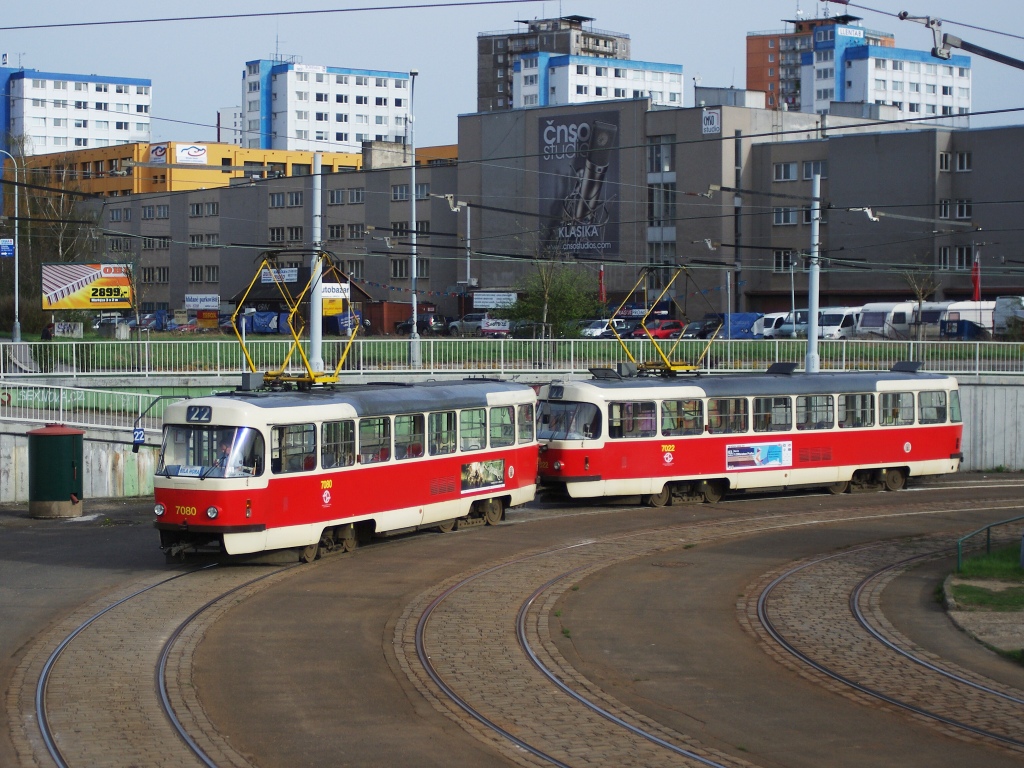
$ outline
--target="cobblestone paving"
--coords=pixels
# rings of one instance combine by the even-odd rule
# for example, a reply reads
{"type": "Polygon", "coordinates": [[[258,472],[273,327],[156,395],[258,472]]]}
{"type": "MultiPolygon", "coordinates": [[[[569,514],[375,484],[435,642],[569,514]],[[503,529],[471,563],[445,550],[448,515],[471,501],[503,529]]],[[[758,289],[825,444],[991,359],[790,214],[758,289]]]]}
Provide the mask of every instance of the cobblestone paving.
{"type": "MultiPolygon", "coordinates": [[[[52,668],[46,694],[48,722],[56,744],[68,765],[95,768],[137,766],[178,768],[201,764],[174,731],[161,706],[154,675],[165,643],[184,620],[211,600],[267,572],[263,569],[231,567],[197,572],[164,584],[122,604],[96,620],[69,644],[52,668]]],[[[17,669],[6,702],[12,725],[12,735],[22,766],[53,766],[42,738],[36,717],[35,696],[37,682],[50,655],[76,628],[102,610],[137,591],[168,578],[165,573],[135,583],[73,613],[36,642],[17,669]]],[[[220,766],[249,766],[249,761],[235,752],[205,719],[191,684],[191,655],[204,629],[229,605],[219,605],[180,637],[167,662],[168,694],[178,718],[199,746],[220,766]]],[[[230,604],[244,598],[245,592],[235,593],[230,604]]],[[[273,577],[252,587],[264,588],[273,577]]]]}
{"type": "MultiPolygon", "coordinates": [[[[657,766],[700,764],[632,734],[608,721],[557,689],[530,662],[516,641],[516,615],[538,586],[577,568],[572,576],[556,583],[533,605],[527,619],[528,641],[541,659],[567,685],[623,719],[663,739],[723,765],[748,765],[740,759],[704,748],[691,735],[671,732],[621,704],[580,676],[559,653],[550,636],[548,616],[558,598],[585,576],[616,563],[687,544],[754,534],[771,529],[890,514],[925,514],[936,511],[934,503],[909,503],[896,512],[864,505],[857,510],[767,516],[720,523],[705,523],[661,529],[599,541],[581,541],[574,547],[537,553],[454,577],[419,596],[406,610],[395,628],[395,646],[400,664],[423,695],[445,714],[522,765],[545,764],[502,739],[464,714],[431,680],[415,655],[415,632],[421,614],[436,598],[465,579],[476,577],[442,601],[425,626],[425,643],[432,665],[455,693],[484,716],[532,746],[571,765],[602,766],[636,765],[657,766]]],[[[794,624],[816,632],[817,642],[840,650],[848,634],[828,615],[795,616],[794,624]]],[[[830,609],[849,613],[845,604],[830,609]]],[[[801,606],[803,597],[794,594],[793,601],[801,606]]]]}
{"type": "MultiPolygon", "coordinates": [[[[932,536],[911,540],[887,542],[821,560],[808,559],[805,566],[777,584],[767,601],[768,617],[779,633],[802,654],[856,684],[913,707],[1011,739],[1024,741],[1024,705],[955,681],[884,646],[858,623],[848,604],[858,585],[872,575],[904,560],[956,545],[953,536],[932,536]]],[[[758,600],[765,588],[796,565],[767,574],[749,588],[738,606],[741,624],[761,640],[768,655],[804,676],[862,703],[891,708],[967,742],[993,744],[992,740],[918,714],[908,712],[830,678],[786,652],[769,635],[758,619],[758,600]]],[[[922,649],[900,634],[880,610],[884,587],[913,564],[890,569],[870,581],[860,595],[859,605],[869,624],[887,640],[926,663],[1016,699],[1024,699],[1024,691],[1015,690],[954,665],[922,649]]],[[[1024,749],[1004,744],[1004,748],[1024,755],[1024,749]]]]}

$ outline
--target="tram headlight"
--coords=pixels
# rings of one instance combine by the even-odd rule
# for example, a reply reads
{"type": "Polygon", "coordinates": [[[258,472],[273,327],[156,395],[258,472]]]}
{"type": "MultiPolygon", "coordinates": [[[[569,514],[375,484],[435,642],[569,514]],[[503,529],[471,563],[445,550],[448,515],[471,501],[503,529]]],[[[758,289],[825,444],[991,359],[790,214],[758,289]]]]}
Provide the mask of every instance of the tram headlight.
{"type": "Polygon", "coordinates": [[[217,518],[219,514],[219,510],[214,506],[207,507],[206,513],[207,517],[212,520],[217,518]]]}
{"type": "Polygon", "coordinates": [[[556,471],[560,471],[562,467],[562,463],[560,461],[556,460],[552,463],[552,468],[556,471]]]}
{"type": "Polygon", "coordinates": [[[165,511],[165,507],[162,503],[157,503],[154,507],[154,514],[159,517],[164,515],[165,511]]]}

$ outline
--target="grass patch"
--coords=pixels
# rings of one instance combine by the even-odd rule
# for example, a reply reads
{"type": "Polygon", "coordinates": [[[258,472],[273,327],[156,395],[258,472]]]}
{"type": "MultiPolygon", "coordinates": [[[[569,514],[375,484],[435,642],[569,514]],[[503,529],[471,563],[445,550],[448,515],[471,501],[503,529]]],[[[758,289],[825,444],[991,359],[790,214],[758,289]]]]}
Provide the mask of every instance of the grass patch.
{"type": "Polygon", "coordinates": [[[1020,543],[985,554],[975,555],[963,561],[960,576],[966,578],[995,579],[1024,582],[1024,570],[1020,566],[1020,543]]]}
{"type": "Polygon", "coordinates": [[[960,584],[952,586],[952,591],[958,607],[969,608],[983,608],[996,611],[1017,611],[1024,610],[1024,586],[1009,588],[997,591],[971,585],[960,584]]]}

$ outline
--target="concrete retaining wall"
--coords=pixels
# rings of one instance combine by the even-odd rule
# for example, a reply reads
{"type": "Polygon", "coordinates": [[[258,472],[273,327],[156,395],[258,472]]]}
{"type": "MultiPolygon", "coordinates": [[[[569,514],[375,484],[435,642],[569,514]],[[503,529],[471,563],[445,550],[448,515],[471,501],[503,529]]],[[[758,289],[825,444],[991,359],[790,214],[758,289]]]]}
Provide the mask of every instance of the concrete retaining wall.
{"type": "MultiPolygon", "coordinates": [[[[157,447],[141,447],[139,454],[132,453],[130,434],[120,431],[90,429],[86,431],[83,443],[83,491],[85,499],[99,498],[152,496],[153,479],[158,453],[157,447]]],[[[42,426],[38,424],[29,425],[6,423],[1,426],[0,439],[0,503],[27,503],[29,490],[28,441],[26,433],[42,426]]]]}

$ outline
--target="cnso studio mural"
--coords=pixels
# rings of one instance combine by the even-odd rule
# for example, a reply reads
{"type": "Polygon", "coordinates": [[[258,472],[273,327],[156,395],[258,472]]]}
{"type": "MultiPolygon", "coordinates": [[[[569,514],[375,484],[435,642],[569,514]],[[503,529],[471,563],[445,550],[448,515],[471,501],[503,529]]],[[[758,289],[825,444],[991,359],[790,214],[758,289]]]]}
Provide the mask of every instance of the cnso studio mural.
{"type": "Polygon", "coordinates": [[[539,124],[540,170],[539,191],[542,225],[546,234],[545,244],[548,249],[566,258],[601,258],[618,254],[618,200],[619,167],[618,112],[603,112],[540,119],[539,124]]]}

